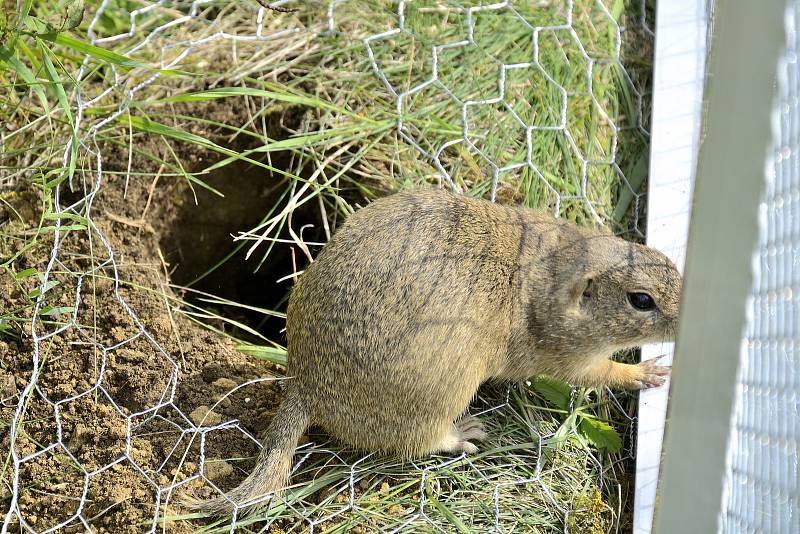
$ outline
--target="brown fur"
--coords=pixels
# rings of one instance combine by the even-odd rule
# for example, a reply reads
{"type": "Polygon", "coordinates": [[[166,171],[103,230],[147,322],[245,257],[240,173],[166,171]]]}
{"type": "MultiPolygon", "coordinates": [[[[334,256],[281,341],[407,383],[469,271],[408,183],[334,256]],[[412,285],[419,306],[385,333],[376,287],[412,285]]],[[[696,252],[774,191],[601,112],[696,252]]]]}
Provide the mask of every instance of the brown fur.
{"type": "MultiPolygon", "coordinates": [[[[476,451],[470,440],[485,436],[476,418],[461,418],[481,383],[492,378],[522,380],[536,374],[546,374],[582,385],[606,385],[634,389],[662,384],[667,370],[650,362],[632,366],[608,360],[614,351],[671,338],[676,324],[682,278],[670,260],[658,251],[614,237],[603,230],[580,228],[539,211],[503,206],[438,191],[396,194],[377,201],[351,216],[300,279],[290,298],[287,318],[289,393],[269,429],[256,469],[229,497],[240,504],[284,487],[297,440],[308,424],[318,424],[340,442],[356,448],[410,458],[436,452],[476,451]],[[635,310],[627,300],[628,292],[646,292],[655,299],[657,309],[645,312],[635,310]]],[[[199,504],[202,509],[216,513],[230,511],[230,502],[219,499],[199,504]]]]}

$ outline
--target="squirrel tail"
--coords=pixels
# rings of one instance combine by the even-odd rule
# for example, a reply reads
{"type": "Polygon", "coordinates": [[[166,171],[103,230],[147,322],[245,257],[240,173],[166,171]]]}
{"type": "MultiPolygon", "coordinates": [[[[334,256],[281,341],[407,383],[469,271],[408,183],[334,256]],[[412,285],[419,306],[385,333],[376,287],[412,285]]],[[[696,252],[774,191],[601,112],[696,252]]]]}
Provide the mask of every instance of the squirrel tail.
{"type": "Polygon", "coordinates": [[[302,401],[290,390],[278,409],[267,430],[253,471],[239,486],[228,492],[226,496],[203,501],[186,496],[182,501],[186,507],[217,516],[229,515],[233,513],[235,507],[240,510],[253,504],[252,501],[271,493],[279,493],[287,484],[294,453],[301,436],[308,426],[310,417],[302,401]]]}

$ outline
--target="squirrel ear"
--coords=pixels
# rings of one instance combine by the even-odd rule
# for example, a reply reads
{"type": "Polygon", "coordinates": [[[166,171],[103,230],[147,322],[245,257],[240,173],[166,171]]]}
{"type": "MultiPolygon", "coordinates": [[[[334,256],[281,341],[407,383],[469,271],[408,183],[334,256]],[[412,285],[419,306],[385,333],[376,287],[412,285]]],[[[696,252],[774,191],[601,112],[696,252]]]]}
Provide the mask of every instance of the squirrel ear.
{"type": "Polygon", "coordinates": [[[585,285],[584,289],[582,293],[582,299],[589,299],[592,297],[594,288],[593,286],[594,278],[589,277],[585,279],[585,285]]]}
{"type": "Polygon", "coordinates": [[[595,287],[594,281],[595,277],[594,273],[588,273],[574,281],[570,289],[569,298],[569,302],[570,306],[580,307],[581,304],[586,300],[592,297],[595,287]]]}

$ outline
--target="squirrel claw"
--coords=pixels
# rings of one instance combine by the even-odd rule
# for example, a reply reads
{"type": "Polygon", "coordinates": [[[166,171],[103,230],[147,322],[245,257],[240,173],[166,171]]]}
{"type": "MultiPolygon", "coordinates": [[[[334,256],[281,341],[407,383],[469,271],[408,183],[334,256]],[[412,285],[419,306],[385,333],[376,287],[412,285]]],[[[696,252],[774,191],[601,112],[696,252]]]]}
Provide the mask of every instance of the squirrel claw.
{"type": "Polygon", "coordinates": [[[635,381],[635,385],[636,389],[647,389],[662,386],[665,382],[671,371],[670,367],[660,365],[656,364],[656,360],[649,360],[641,362],[636,366],[641,370],[641,375],[635,381]]]}
{"type": "Polygon", "coordinates": [[[456,431],[463,440],[473,439],[481,442],[487,438],[487,434],[484,429],[483,424],[480,419],[474,416],[465,416],[455,422],[456,431]]]}

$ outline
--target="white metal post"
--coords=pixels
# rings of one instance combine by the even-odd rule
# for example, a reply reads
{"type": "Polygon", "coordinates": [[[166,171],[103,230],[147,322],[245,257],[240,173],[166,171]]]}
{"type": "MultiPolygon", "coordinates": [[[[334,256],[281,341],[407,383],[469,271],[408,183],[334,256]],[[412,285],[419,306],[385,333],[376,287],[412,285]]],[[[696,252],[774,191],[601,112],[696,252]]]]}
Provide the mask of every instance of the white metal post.
{"type": "MultiPolygon", "coordinates": [[[[653,80],[653,106],[650,168],[648,186],[647,243],[669,255],[680,269],[683,265],[688,231],[692,189],[702,114],[702,100],[705,75],[706,41],[708,22],[708,0],[672,0],[657,2],[655,56],[653,80]]],[[[634,534],[647,534],[651,533],[661,457],[661,450],[669,389],[668,384],[663,387],[640,392],[637,426],[637,462],[634,510],[634,534]]],[[[642,359],[651,359],[670,352],[673,344],[657,344],[643,347],[642,359]]],[[[670,364],[670,357],[663,359],[664,364],[670,364]]]]}
{"type": "Polygon", "coordinates": [[[687,256],[682,308],[672,379],[659,500],[656,509],[656,534],[713,533],[718,530],[734,394],[752,275],[751,256],[756,242],[757,207],[765,173],[765,162],[771,133],[770,118],[777,61],[784,39],[783,24],[784,0],[743,1],[716,0],[706,90],[707,105],[695,187],[687,256]]]}

